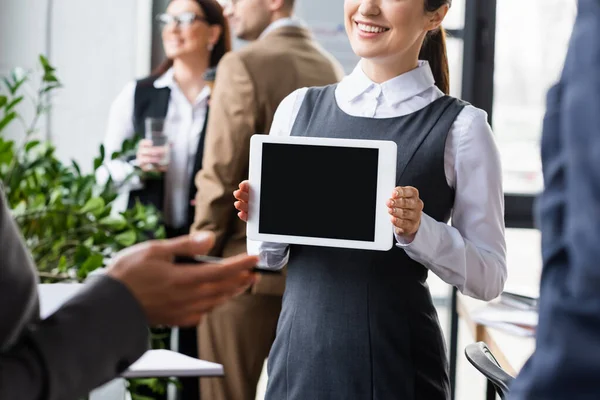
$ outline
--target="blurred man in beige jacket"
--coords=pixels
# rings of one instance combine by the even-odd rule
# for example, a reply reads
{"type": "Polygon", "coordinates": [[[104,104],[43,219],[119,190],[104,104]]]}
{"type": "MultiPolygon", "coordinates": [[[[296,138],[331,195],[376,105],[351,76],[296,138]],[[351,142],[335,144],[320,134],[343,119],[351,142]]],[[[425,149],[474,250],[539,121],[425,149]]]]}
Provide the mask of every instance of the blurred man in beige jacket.
{"type": "MultiPolygon", "coordinates": [[[[227,54],[218,66],[214,92],[211,97],[211,112],[207,129],[202,170],[196,176],[197,188],[195,220],[192,230],[209,230],[215,232],[217,240],[212,255],[227,256],[246,252],[246,225],[236,217],[232,193],[248,175],[249,148],[251,136],[256,133],[269,133],[274,114],[280,102],[293,91],[301,87],[320,86],[337,82],[344,76],[341,66],[317,44],[309,31],[298,21],[292,18],[294,0],[230,0],[224,11],[237,38],[252,42],[241,50],[227,54]]],[[[223,363],[226,373],[225,379],[203,380],[201,386],[202,399],[219,400],[255,400],[257,382],[274,338],[284,290],[284,275],[266,275],[246,293],[218,308],[205,318],[199,328],[199,356],[203,359],[223,363]]]]}

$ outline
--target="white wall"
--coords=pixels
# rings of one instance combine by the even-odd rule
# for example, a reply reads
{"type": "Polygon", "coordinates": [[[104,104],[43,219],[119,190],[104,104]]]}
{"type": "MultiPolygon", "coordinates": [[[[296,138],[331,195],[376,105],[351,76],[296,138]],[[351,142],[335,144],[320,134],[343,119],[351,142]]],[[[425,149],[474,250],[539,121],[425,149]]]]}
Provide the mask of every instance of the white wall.
{"type": "Polygon", "coordinates": [[[345,32],[344,23],[344,14],[343,10],[344,0],[297,0],[295,6],[295,15],[308,24],[315,37],[323,47],[333,55],[342,65],[346,73],[350,73],[358,62],[358,58],[353,52],[345,32]]]}
{"type": "Polygon", "coordinates": [[[50,130],[42,125],[42,134],[48,134],[57,147],[59,156],[64,159],[75,158],[86,169],[91,168],[91,158],[98,154],[98,147],[103,139],[110,103],[128,80],[148,74],[150,66],[150,45],[152,14],[150,0],[0,0],[0,72],[4,73],[16,66],[32,68],[37,66],[38,54],[50,52],[50,60],[57,68],[57,75],[65,87],[58,91],[50,117],[50,130]],[[48,5],[52,5],[51,24],[47,31],[47,17],[48,5]]]}

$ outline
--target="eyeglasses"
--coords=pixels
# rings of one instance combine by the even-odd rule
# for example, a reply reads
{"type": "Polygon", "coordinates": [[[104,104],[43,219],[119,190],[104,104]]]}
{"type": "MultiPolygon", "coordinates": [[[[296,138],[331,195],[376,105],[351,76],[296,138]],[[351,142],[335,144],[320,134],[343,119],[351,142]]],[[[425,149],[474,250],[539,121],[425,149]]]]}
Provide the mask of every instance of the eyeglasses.
{"type": "Polygon", "coordinates": [[[176,16],[164,13],[157,16],[156,19],[162,28],[174,23],[176,27],[187,28],[193,24],[196,21],[208,22],[206,18],[202,16],[195,14],[192,12],[187,12],[176,16]]]}

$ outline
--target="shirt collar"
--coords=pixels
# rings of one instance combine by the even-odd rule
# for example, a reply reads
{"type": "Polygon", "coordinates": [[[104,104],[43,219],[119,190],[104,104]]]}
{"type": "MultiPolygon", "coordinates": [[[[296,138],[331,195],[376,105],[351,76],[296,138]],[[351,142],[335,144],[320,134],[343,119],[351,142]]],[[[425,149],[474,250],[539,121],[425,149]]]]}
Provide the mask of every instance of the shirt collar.
{"type": "Polygon", "coordinates": [[[273,22],[263,31],[259,37],[259,39],[262,38],[273,31],[280,28],[287,27],[302,27],[305,25],[300,20],[293,18],[282,18],[277,20],[273,22]]]}
{"type": "Polygon", "coordinates": [[[352,73],[345,77],[338,86],[344,98],[351,102],[373,88],[380,88],[386,101],[391,105],[397,104],[407,100],[421,93],[435,85],[435,80],[428,61],[419,61],[417,68],[393,78],[380,84],[374,83],[363,71],[360,62],[355,68],[352,73]]]}
{"type": "Polygon", "coordinates": [[[173,68],[169,68],[166,72],[162,74],[159,78],[154,81],[154,87],[158,89],[165,88],[174,88],[172,87],[177,85],[174,79],[174,73],[173,68]]]}
{"type": "MultiPolygon", "coordinates": [[[[177,91],[181,92],[180,88],[174,78],[174,73],[173,68],[169,68],[165,73],[155,80],[154,87],[158,89],[164,88],[168,88],[173,91],[177,91]]],[[[210,96],[211,92],[209,85],[205,85],[201,92],[198,95],[194,103],[197,104],[210,96]]]]}

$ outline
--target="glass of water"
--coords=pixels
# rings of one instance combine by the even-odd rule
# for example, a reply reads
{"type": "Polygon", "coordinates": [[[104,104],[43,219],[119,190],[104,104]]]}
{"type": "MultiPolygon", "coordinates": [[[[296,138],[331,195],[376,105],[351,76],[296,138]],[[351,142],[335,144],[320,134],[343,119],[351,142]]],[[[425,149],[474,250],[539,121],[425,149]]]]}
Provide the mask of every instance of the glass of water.
{"type": "Polygon", "coordinates": [[[165,131],[165,120],[161,118],[145,118],[145,138],[151,141],[153,147],[161,147],[164,149],[164,153],[158,164],[159,167],[163,167],[168,165],[170,161],[170,146],[167,135],[165,131]]]}

